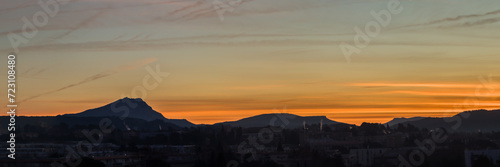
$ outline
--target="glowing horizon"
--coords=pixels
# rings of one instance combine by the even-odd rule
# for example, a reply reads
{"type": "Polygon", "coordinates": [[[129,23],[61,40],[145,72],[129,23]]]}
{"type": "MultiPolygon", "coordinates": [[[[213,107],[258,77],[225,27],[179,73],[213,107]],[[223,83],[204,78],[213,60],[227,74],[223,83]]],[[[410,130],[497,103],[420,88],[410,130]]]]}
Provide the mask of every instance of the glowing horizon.
{"type": "MultiPolygon", "coordinates": [[[[364,27],[381,19],[370,13],[388,10],[386,1],[323,1],[277,0],[272,2],[255,0],[238,2],[233,9],[222,14],[214,8],[212,1],[146,1],[78,0],[60,6],[58,13],[50,17],[46,25],[37,28],[37,33],[20,46],[17,54],[18,114],[22,116],[42,116],[75,113],[102,106],[123,97],[142,98],[166,118],[185,119],[197,124],[239,120],[245,117],[272,112],[287,106],[287,113],[304,116],[323,115],[334,121],[357,124],[364,122],[384,123],[395,117],[436,116],[476,109],[500,109],[499,39],[498,30],[500,26],[500,1],[489,0],[466,1],[462,0],[416,1],[401,0],[402,13],[393,14],[386,25],[381,25],[379,34],[371,35],[370,41],[355,54],[347,57],[342,48],[343,44],[355,45],[360,33],[356,30],[368,30],[364,27]],[[161,78],[150,76],[156,70],[170,74],[161,78]]],[[[9,32],[23,36],[24,17],[32,22],[32,15],[44,9],[29,0],[4,2],[1,7],[0,51],[5,55],[13,51],[9,32]]],[[[1,81],[6,81],[6,68],[1,68],[0,73],[1,81]]],[[[7,104],[7,97],[1,96],[2,104],[7,104]]],[[[7,58],[1,58],[0,63],[6,64],[7,58]]]]}

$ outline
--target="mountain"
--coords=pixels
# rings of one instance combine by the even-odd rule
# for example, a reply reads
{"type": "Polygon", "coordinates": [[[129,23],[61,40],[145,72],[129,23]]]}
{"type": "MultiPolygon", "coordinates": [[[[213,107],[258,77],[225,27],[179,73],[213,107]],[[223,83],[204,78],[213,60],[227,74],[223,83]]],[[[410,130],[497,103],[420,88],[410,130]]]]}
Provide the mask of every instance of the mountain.
{"type": "Polygon", "coordinates": [[[139,119],[147,121],[161,120],[181,127],[191,127],[196,125],[184,119],[169,119],[165,118],[162,114],[154,110],[144,101],[140,98],[135,98],[137,99],[131,98],[126,97],[124,98],[98,108],[92,109],[87,110],[80,113],[72,114],[66,114],[61,116],[66,117],[115,117],[132,118],[139,119]]]}
{"type": "Polygon", "coordinates": [[[427,118],[431,118],[429,117],[416,117],[408,118],[403,117],[399,118],[392,118],[394,119],[384,124],[391,126],[411,121],[415,121],[427,118]]]}
{"type": "Polygon", "coordinates": [[[298,128],[303,127],[304,122],[309,125],[312,124],[320,124],[322,120],[324,125],[339,124],[339,122],[333,121],[329,119],[325,116],[308,116],[304,117],[292,114],[282,113],[276,113],[272,114],[264,114],[250,117],[242,119],[236,121],[219,123],[220,124],[229,125],[235,127],[245,127],[243,128],[253,127],[279,126],[283,125],[287,128],[298,128]]]}
{"type": "MultiPolygon", "coordinates": [[[[141,119],[133,118],[121,119],[118,117],[82,117],[60,116],[47,116],[43,117],[37,116],[20,116],[15,118],[21,121],[16,122],[16,126],[21,127],[25,127],[28,125],[49,129],[55,127],[60,126],[63,124],[71,128],[78,126],[80,127],[85,126],[99,126],[103,118],[107,118],[111,121],[113,126],[123,131],[129,130],[150,131],[154,131],[167,129],[171,128],[176,129],[182,128],[176,125],[162,120],[148,121],[141,119]]],[[[0,119],[1,122],[9,122],[10,116],[1,116],[0,119]]],[[[0,128],[7,128],[0,125],[0,128]]]]}
{"type": "Polygon", "coordinates": [[[435,128],[444,128],[447,130],[465,132],[476,132],[480,131],[484,132],[495,131],[500,131],[500,110],[476,110],[472,111],[468,111],[457,114],[451,117],[437,118],[426,117],[404,118],[396,118],[386,123],[387,124],[393,127],[397,127],[397,124],[400,123],[404,125],[410,124],[420,128],[434,129],[435,128]],[[457,122],[462,121],[459,123],[457,122]]]}

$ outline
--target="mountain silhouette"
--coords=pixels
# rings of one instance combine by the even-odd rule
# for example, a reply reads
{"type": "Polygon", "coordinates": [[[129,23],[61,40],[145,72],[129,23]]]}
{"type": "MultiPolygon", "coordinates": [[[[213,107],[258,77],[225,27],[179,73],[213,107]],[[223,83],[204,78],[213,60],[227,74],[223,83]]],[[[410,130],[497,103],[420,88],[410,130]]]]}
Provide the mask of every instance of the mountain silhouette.
{"type": "MultiPolygon", "coordinates": [[[[160,120],[148,121],[140,119],[135,118],[131,118],[121,119],[118,117],[83,117],[63,116],[20,116],[16,118],[23,121],[16,122],[16,126],[23,127],[27,125],[46,128],[50,129],[50,127],[60,126],[62,124],[66,125],[71,128],[73,128],[76,126],[80,127],[91,126],[99,126],[103,118],[107,118],[111,122],[114,127],[123,131],[132,130],[148,131],[152,131],[165,130],[170,128],[175,129],[180,129],[183,127],[164,121],[160,120]]],[[[0,116],[0,121],[8,122],[10,118],[9,116],[0,116]]],[[[0,128],[2,128],[1,124],[0,128]]]]}
{"type": "Polygon", "coordinates": [[[264,114],[250,117],[241,119],[236,121],[219,123],[218,124],[230,125],[234,127],[242,127],[246,128],[253,127],[279,126],[283,126],[285,128],[298,128],[303,127],[304,121],[307,125],[316,124],[320,124],[322,121],[324,125],[340,124],[340,122],[333,121],[329,119],[325,116],[308,116],[304,117],[292,114],[284,113],[276,113],[272,114],[264,114]]]}
{"type": "MultiPolygon", "coordinates": [[[[54,117],[23,117],[26,124],[35,123],[46,123],[51,124],[64,123],[70,125],[75,124],[75,125],[98,124],[99,118],[110,118],[122,126],[120,129],[165,128],[169,127],[178,128],[199,126],[184,119],[167,119],[160,113],[156,111],[143,100],[139,98],[130,98],[126,97],[100,107],[91,109],[78,113],[61,115],[54,117]]],[[[384,124],[396,128],[400,125],[406,125],[410,124],[416,127],[429,129],[442,128],[450,131],[469,132],[479,132],[500,131],[500,109],[496,110],[478,110],[462,112],[450,117],[439,118],[430,117],[395,118],[384,124]],[[458,126],[457,121],[461,121],[458,126]]],[[[322,125],[337,125],[341,126],[350,124],[333,121],[324,116],[301,116],[285,113],[275,113],[271,114],[264,114],[248,117],[235,121],[221,122],[213,125],[229,125],[235,127],[241,127],[245,128],[256,127],[279,126],[286,128],[302,128],[304,123],[308,125],[324,123],[322,125]]],[[[0,117],[0,119],[10,119],[7,117],[0,117]]]]}
{"type": "Polygon", "coordinates": [[[425,128],[430,129],[439,128],[443,128],[450,131],[473,132],[483,131],[481,132],[500,131],[500,110],[474,110],[472,111],[468,111],[462,112],[450,117],[439,118],[427,117],[401,118],[396,118],[386,123],[387,124],[392,127],[397,127],[399,123],[405,125],[409,124],[413,125],[419,128],[425,128]]]}
{"type": "Polygon", "coordinates": [[[407,122],[420,120],[427,118],[431,118],[429,117],[414,117],[408,118],[403,117],[399,118],[394,118],[390,121],[384,124],[391,126],[398,125],[396,124],[405,123],[407,122]]]}
{"type": "Polygon", "coordinates": [[[124,119],[128,118],[132,118],[139,119],[147,121],[152,121],[159,120],[176,125],[180,127],[191,127],[196,125],[184,119],[169,119],[165,118],[162,114],[152,109],[145,101],[140,98],[131,98],[125,97],[109,104],[96,108],[87,110],[79,113],[73,114],[65,114],[61,116],[70,117],[118,117],[124,119]]]}

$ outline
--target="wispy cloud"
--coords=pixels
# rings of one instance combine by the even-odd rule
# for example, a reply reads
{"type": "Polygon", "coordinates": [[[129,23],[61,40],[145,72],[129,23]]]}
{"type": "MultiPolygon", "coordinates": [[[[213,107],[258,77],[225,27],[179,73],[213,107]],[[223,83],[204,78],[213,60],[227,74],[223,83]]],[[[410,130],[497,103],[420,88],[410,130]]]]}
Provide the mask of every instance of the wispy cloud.
{"type": "Polygon", "coordinates": [[[426,23],[412,24],[400,27],[399,28],[413,27],[432,26],[442,27],[457,26],[471,26],[487,24],[494,23],[500,21],[500,10],[494,10],[496,11],[492,11],[480,14],[459,15],[459,16],[452,17],[431,21],[426,23]],[[494,16],[494,18],[488,18],[492,16],[494,16]]]}
{"type": "Polygon", "coordinates": [[[107,10],[101,10],[92,16],[84,20],[72,28],[70,29],[66,32],[52,39],[56,40],[60,39],[82,28],[84,28],[89,24],[95,20],[101,17],[106,11],[107,10]]]}
{"type": "Polygon", "coordinates": [[[461,84],[443,83],[353,83],[348,85],[354,86],[373,87],[422,87],[441,88],[473,88],[477,87],[477,85],[471,84],[461,84]]]}
{"type": "Polygon", "coordinates": [[[455,96],[468,97],[472,95],[479,96],[491,97],[500,96],[500,94],[497,93],[493,94],[479,94],[475,95],[474,92],[433,92],[415,91],[390,91],[385,93],[390,94],[395,94],[393,93],[399,94],[407,94],[416,95],[435,96],[455,96]]]}
{"type": "Polygon", "coordinates": [[[64,86],[64,87],[33,96],[29,97],[18,102],[19,103],[25,102],[32,99],[51,94],[61,91],[84,84],[100,79],[106,77],[122,72],[124,72],[136,69],[146,65],[153,62],[157,60],[157,58],[148,58],[150,59],[146,59],[133,62],[122,65],[100,73],[94,75],[86,78],[78,82],[64,86]]]}
{"type": "Polygon", "coordinates": [[[255,85],[253,86],[238,86],[230,87],[227,89],[242,90],[252,90],[269,89],[274,89],[282,87],[286,87],[289,85],[255,85]]]}

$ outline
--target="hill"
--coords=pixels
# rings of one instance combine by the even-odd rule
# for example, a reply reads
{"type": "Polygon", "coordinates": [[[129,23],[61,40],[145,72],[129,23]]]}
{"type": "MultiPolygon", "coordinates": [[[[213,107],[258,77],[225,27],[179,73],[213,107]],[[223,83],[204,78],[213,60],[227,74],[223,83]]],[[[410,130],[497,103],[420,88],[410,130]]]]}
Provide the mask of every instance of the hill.
{"type": "Polygon", "coordinates": [[[325,125],[339,124],[339,122],[333,121],[329,119],[325,116],[306,116],[304,117],[292,114],[284,113],[276,113],[272,114],[264,114],[250,117],[241,119],[236,121],[219,123],[220,124],[230,125],[234,127],[245,127],[243,128],[253,127],[279,126],[283,125],[285,129],[286,128],[299,128],[303,126],[303,123],[310,125],[311,124],[320,124],[321,122],[325,125]]]}
{"type": "Polygon", "coordinates": [[[162,114],[152,109],[146,102],[139,98],[130,98],[126,97],[124,98],[98,108],[90,109],[79,113],[71,114],[65,114],[61,117],[111,117],[130,118],[134,118],[143,120],[148,121],[160,120],[176,125],[180,127],[192,127],[196,125],[184,119],[169,119],[165,118],[162,114]]]}
{"type": "Polygon", "coordinates": [[[464,132],[476,132],[480,131],[485,132],[496,131],[500,131],[500,110],[476,110],[472,111],[466,111],[455,115],[451,117],[436,118],[428,117],[402,118],[396,118],[386,123],[392,127],[396,127],[400,123],[406,125],[411,124],[419,128],[428,128],[426,129],[443,128],[450,130],[464,132]]]}

